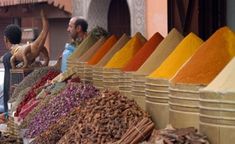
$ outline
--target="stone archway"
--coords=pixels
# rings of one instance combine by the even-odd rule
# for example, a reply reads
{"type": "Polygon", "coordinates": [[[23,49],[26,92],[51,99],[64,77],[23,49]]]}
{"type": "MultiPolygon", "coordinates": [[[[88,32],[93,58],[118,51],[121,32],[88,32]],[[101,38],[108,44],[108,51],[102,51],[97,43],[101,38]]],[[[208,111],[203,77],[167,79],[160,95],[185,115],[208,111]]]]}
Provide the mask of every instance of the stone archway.
{"type": "Polygon", "coordinates": [[[145,0],[127,0],[130,8],[131,18],[131,32],[133,36],[136,32],[141,32],[145,37],[146,35],[146,15],[145,4],[146,6],[145,0]]]}
{"type": "Polygon", "coordinates": [[[97,25],[102,27],[106,29],[107,31],[108,27],[108,20],[107,22],[108,14],[108,10],[111,0],[102,0],[102,2],[98,0],[99,1],[95,0],[91,0],[91,1],[88,8],[87,18],[89,25],[90,28],[92,28],[96,26],[97,25]]]}
{"type": "MultiPolygon", "coordinates": [[[[89,25],[89,29],[93,28],[94,26],[99,25],[106,29],[108,28],[108,17],[107,19],[108,14],[108,10],[111,0],[101,0],[103,1],[97,0],[73,0],[73,15],[81,16],[85,17],[88,21],[89,25]]],[[[146,35],[146,25],[145,20],[146,22],[145,0],[127,0],[130,12],[131,22],[131,35],[133,35],[137,32],[141,32],[145,37],[146,35]]]]}

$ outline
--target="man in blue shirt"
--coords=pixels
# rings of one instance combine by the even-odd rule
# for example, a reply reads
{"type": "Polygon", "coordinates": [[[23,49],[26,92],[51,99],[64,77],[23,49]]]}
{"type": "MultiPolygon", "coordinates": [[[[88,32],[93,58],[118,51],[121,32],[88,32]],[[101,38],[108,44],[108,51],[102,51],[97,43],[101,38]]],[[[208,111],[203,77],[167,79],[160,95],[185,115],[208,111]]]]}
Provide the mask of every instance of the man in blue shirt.
{"type": "Polygon", "coordinates": [[[72,42],[68,43],[66,43],[65,48],[62,55],[61,70],[62,72],[66,71],[67,67],[67,61],[68,57],[72,54],[77,46],[87,37],[87,33],[88,23],[84,19],[76,17],[72,17],[69,22],[67,30],[69,32],[71,39],[72,37],[72,42]]]}

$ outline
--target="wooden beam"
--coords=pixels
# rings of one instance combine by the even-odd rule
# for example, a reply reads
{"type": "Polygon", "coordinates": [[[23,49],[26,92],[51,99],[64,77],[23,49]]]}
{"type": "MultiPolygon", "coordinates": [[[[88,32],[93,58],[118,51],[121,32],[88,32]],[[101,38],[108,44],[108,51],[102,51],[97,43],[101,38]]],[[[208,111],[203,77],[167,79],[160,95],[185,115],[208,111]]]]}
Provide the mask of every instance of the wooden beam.
{"type": "Polygon", "coordinates": [[[40,17],[40,10],[43,9],[44,9],[45,13],[46,13],[48,18],[67,18],[71,17],[71,14],[64,11],[51,5],[49,5],[45,3],[46,4],[42,4],[24,5],[19,5],[15,6],[3,7],[0,9],[0,17],[6,17],[10,18],[17,17],[40,17]]]}

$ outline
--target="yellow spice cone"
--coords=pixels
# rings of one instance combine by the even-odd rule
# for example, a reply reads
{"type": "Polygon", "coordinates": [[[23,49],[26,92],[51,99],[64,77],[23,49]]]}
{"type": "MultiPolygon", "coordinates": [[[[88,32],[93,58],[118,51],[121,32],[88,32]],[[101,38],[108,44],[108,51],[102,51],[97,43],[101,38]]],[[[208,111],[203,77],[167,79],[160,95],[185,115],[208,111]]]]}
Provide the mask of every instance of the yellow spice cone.
{"type": "Polygon", "coordinates": [[[171,81],[173,83],[182,83],[202,85],[206,85],[210,83],[216,76],[235,55],[235,36],[231,29],[227,27],[223,27],[219,29],[208,39],[208,40],[203,43],[197,51],[184,66],[177,73],[171,81]]]}
{"type": "Polygon", "coordinates": [[[167,58],[160,66],[160,67],[155,70],[155,71],[148,76],[151,78],[156,78],[169,79],[174,76],[174,75],[181,66],[189,59],[203,42],[200,38],[193,33],[189,33],[176,48],[167,58]]]}
{"type": "Polygon", "coordinates": [[[136,33],[136,35],[130,40],[129,40],[127,44],[117,52],[114,55],[105,66],[105,68],[123,68],[131,59],[138,51],[144,44],[146,41],[146,40],[140,33],[136,33]]]}

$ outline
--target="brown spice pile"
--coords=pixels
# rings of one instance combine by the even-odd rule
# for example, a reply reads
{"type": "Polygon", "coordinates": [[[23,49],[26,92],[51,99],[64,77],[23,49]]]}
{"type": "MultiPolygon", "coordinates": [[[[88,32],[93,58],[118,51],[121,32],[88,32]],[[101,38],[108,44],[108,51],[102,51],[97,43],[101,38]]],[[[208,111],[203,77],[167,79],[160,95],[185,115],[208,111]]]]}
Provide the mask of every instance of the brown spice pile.
{"type": "Polygon", "coordinates": [[[78,117],[72,126],[60,140],[58,143],[61,144],[80,143],[84,144],[93,143],[99,143],[101,144],[110,142],[114,142],[120,140],[121,138],[132,125],[133,127],[133,123],[136,123],[145,117],[149,116],[143,111],[141,109],[133,100],[130,100],[123,96],[118,92],[105,91],[102,96],[96,97],[88,101],[85,106],[80,108],[78,117]]]}

